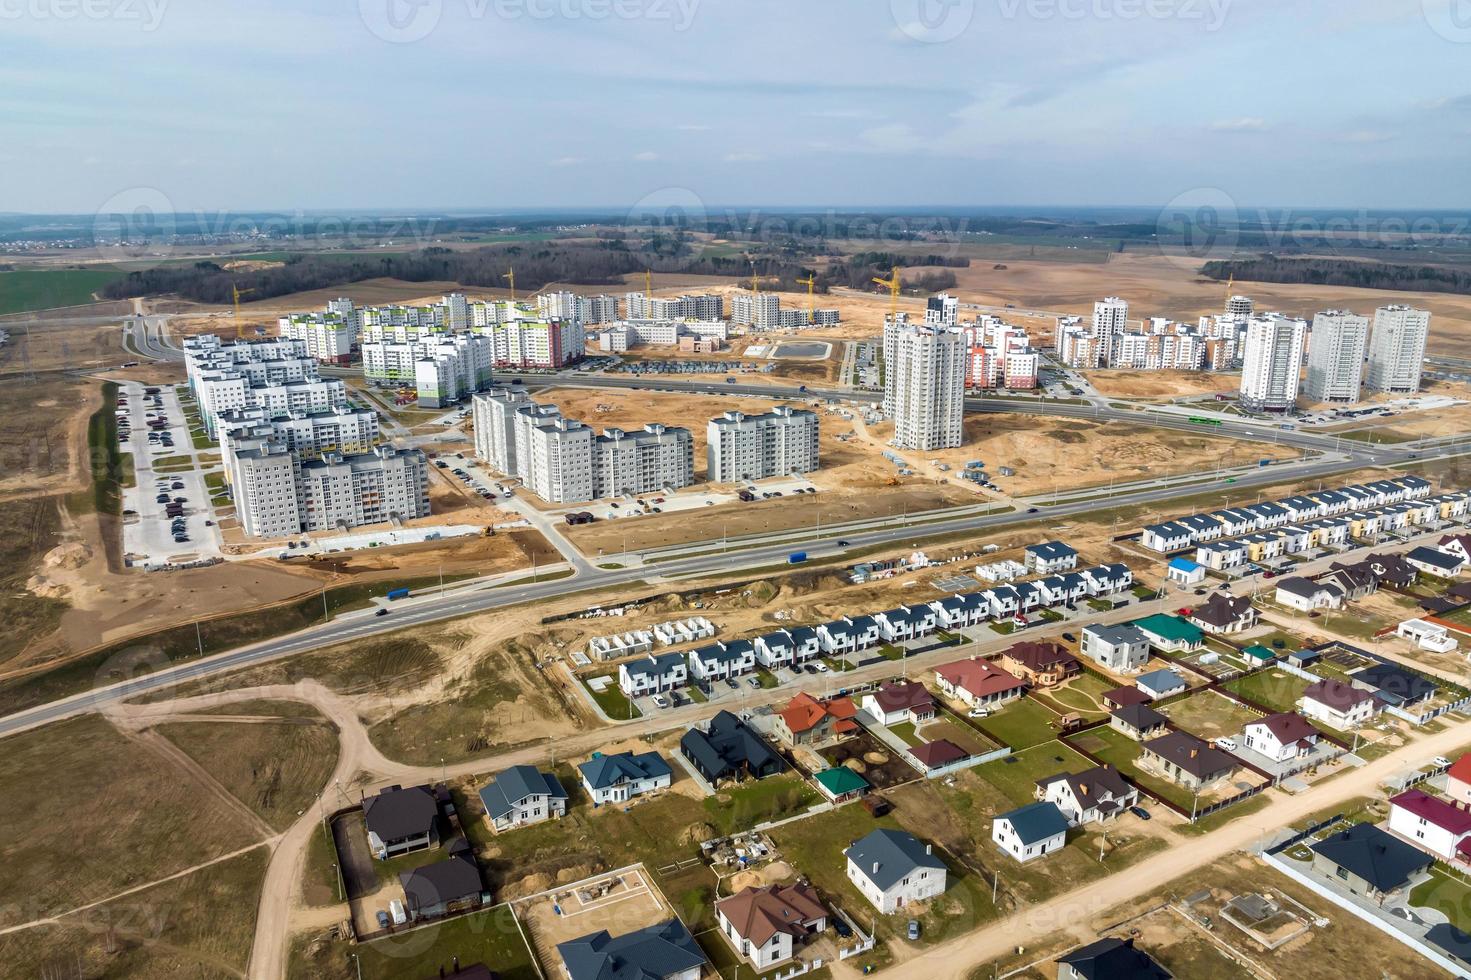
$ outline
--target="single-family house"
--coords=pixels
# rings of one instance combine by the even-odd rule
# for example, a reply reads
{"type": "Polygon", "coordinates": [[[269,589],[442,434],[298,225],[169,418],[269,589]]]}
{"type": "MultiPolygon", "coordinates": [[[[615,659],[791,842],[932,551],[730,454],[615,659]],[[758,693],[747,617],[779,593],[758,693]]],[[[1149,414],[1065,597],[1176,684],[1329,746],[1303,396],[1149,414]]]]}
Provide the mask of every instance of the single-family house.
{"type": "Polygon", "coordinates": [[[489,900],[489,893],[484,887],[478,865],[469,847],[465,845],[444,860],[402,872],[398,875],[404,894],[404,907],[410,921],[416,922],[480,907],[489,900]]]}
{"type": "Polygon", "coordinates": [[[1353,685],[1370,691],[1383,701],[1402,707],[1415,705],[1430,699],[1437,691],[1436,685],[1424,676],[1412,672],[1396,664],[1386,662],[1373,664],[1348,676],[1353,685]]]}
{"type": "Polygon", "coordinates": [[[1109,937],[1090,943],[1058,959],[1058,980],[1172,980],[1173,975],[1146,953],[1136,947],[1132,937],[1125,939],[1109,937]]]}
{"type": "Polygon", "coordinates": [[[1237,540],[1205,542],[1197,546],[1194,560],[1212,570],[1226,572],[1246,564],[1248,557],[1248,550],[1245,544],[1237,540]]]}
{"type": "Polygon", "coordinates": [[[1249,596],[1238,596],[1216,590],[1205,601],[1193,609],[1188,617],[1188,621],[1200,629],[1212,634],[1230,634],[1244,631],[1255,626],[1259,620],[1259,615],[1249,596]]]}
{"type": "Polygon", "coordinates": [[[1052,687],[1081,672],[1081,665],[1073,654],[1060,644],[1050,641],[1024,641],[1012,645],[999,655],[999,662],[1004,669],[1037,687],[1052,687]]]}
{"type": "Polygon", "coordinates": [[[938,666],[935,671],[936,686],[946,695],[964,703],[970,707],[998,704],[1020,696],[1025,692],[1026,682],[988,661],[977,658],[969,658],[938,666]]]}
{"type": "Polygon", "coordinates": [[[1401,589],[1407,589],[1414,585],[1418,577],[1418,571],[1406,561],[1403,555],[1396,553],[1373,553],[1366,556],[1358,565],[1372,572],[1381,585],[1401,589]]]}
{"type": "Polygon", "coordinates": [[[969,758],[969,753],[954,743],[946,739],[938,739],[909,748],[907,753],[923,771],[934,771],[969,758]]]}
{"type": "Polygon", "coordinates": [[[1161,613],[1157,613],[1136,621],[1132,624],[1145,634],[1152,647],[1163,652],[1185,652],[1199,649],[1204,644],[1204,636],[1200,628],[1177,616],[1161,613]]]}
{"type": "Polygon", "coordinates": [[[1115,709],[1110,714],[1109,726],[1136,741],[1144,741],[1158,737],[1168,731],[1167,718],[1146,704],[1129,704],[1115,709]]]}
{"type": "Polygon", "coordinates": [[[1320,585],[1331,586],[1339,590],[1345,602],[1353,602],[1378,592],[1379,581],[1369,570],[1358,567],[1341,567],[1333,570],[1319,577],[1317,581],[1320,585]]]}
{"type": "Polygon", "coordinates": [[[1148,695],[1132,685],[1125,685],[1105,692],[1102,696],[1103,706],[1110,710],[1138,704],[1147,704],[1152,700],[1148,695]]]}
{"type": "Polygon", "coordinates": [[[1427,870],[1433,862],[1431,855],[1399,839],[1371,823],[1359,823],[1311,845],[1313,869],[1337,882],[1338,886],[1382,906],[1397,902],[1407,895],[1412,882],[1427,870]]]}
{"type": "Polygon", "coordinates": [[[878,622],[871,616],[863,615],[856,617],[848,617],[818,626],[818,631],[823,651],[829,654],[840,654],[860,651],[876,645],[880,640],[880,632],[878,622]]]}
{"type": "Polygon", "coordinates": [[[1135,680],[1136,687],[1153,701],[1182,693],[1189,688],[1181,674],[1169,668],[1162,668],[1141,675],[1135,680]]]}
{"type": "Polygon", "coordinates": [[[950,596],[930,603],[931,608],[936,612],[938,625],[951,629],[975,625],[983,622],[990,617],[991,605],[983,592],[973,592],[950,596]]]}
{"type": "Polygon", "coordinates": [[[1307,719],[1294,712],[1282,712],[1263,717],[1246,725],[1243,732],[1243,745],[1277,763],[1281,763],[1311,755],[1320,738],[1320,733],[1307,719]]]}
{"type": "Polygon", "coordinates": [[[1197,538],[1192,530],[1175,521],[1171,521],[1147,526],[1143,530],[1140,543],[1145,547],[1158,552],[1169,553],[1181,550],[1196,542],[1197,538]]]}
{"type": "Polygon", "coordinates": [[[781,771],[786,767],[781,758],[751,725],[729,711],[721,710],[710,720],[707,729],[693,728],[686,732],[680,743],[680,754],[689,761],[705,780],[713,785],[725,780],[741,781],[747,778],[761,779],[781,771]]]}
{"type": "Polygon", "coordinates": [[[1169,581],[1183,588],[1193,588],[1205,579],[1207,572],[1206,567],[1190,559],[1183,557],[1175,557],[1167,564],[1167,577],[1169,581]]]}
{"type": "Polygon", "coordinates": [[[554,774],[541,771],[530,765],[518,765],[497,773],[489,783],[478,792],[493,828],[498,832],[540,822],[565,815],[568,798],[568,793],[554,774]]]}
{"type": "Polygon", "coordinates": [[[820,700],[803,691],[794,697],[776,715],[774,728],[779,738],[793,746],[806,745],[821,746],[852,736],[860,730],[855,718],[858,711],[857,705],[846,696],[820,700]]]}
{"type": "Polygon", "coordinates": [[[1301,576],[1293,576],[1278,580],[1275,593],[1275,602],[1288,608],[1303,612],[1309,612],[1325,608],[1339,608],[1343,605],[1344,597],[1342,591],[1334,585],[1316,582],[1301,576]]]}
{"type": "Polygon", "coordinates": [[[937,621],[937,613],[929,605],[918,604],[913,606],[901,606],[875,614],[875,618],[879,625],[880,635],[884,641],[893,643],[925,636],[934,632],[937,621]]]}
{"type": "Polygon", "coordinates": [[[626,696],[633,697],[674,690],[688,683],[690,667],[682,653],[667,653],[642,657],[619,664],[619,687],[626,696]]]}
{"type": "Polygon", "coordinates": [[[1129,624],[1111,625],[1094,624],[1084,628],[1081,633],[1080,652],[1105,668],[1118,672],[1131,672],[1142,668],[1149,658],[1150,640],[1138,627],[1129,624]]]}
{"type": "Polygon", "coordinates": [[[1471,855],[1471,811],[1462,809],[1447,801],[1431,796],[1416,788],[1412,788],[1392,797],[1388,829],[1413,844],[1447,861],[1464,860],[1471,855]]]}
{"type": "Polygon", "coordinates": [[[1056,805],[1050,802],[1038,801],[993,818],[992,839],[1002,850],[1019,862],[1025,863],[1061,849],[1065,845],[1068,819],[1056,805]]]}
{"type": "Polygon", "coordinates": [[[1124,563],[1108,563],[1083,569],[1080,573],[1088,586],[1088,594],[1092,596],[1105,596],[1120,592],[1131,587],[1134,580],[1132,571],[1124,563]]]}
{"type": "Polygon", "coordinates": [[[1466,565],[1467,559],[1459,554],[1447,552],[1424,546],[1419,546],[1404,554],[1405,561],[1422,573],[1445,579],[1453,578],[1461,572],[1466,565]]]}
{"type": "Polygon", "coordinates": [[[738,677],[755,671],[757,664],[756,646],[752,641],[743,639],[726,642],[719,641],[688,651],[689,673],[702,682],[738,677]]]}
{"type": "Polygon", "coordinates": [[[1027,546],[1025,550],[1024,563],[1028,571],[1037,574],[1048,574],[1075,569],[1078,563],[1078,552],[1059,540],[1027,546]]]}
{"type": "Polygon", "coordinates": [[[1036,798],[1055,805],[1067,819],[1070,826],[1110,821],[1138,802],[1138,790],[1126,782],[1117,769],[1110,765],[1103,765],[1075,774],[1064,773],[1038,780],[1036,786],[1036,798]]]}
{"type": "Polygon", "coordinates": [[[595,806],[611,803],[623,803],[635,796],[669,787],[672,782],[673,773],[668,763],[656,752],[636,754],[628,751],[611,755],[598,755],[578,766],[583,783],[595,806]]]}
{"type": "Polygon", "coordinates": [[[1379,703],[1372,693],[1348,683],[1334,679],[1325,679],[1314,683],[1305,689],[1299,701],[1300,712],[1309,719],[1318,721],[1335,730],[1347,731],[1368,723],[1378,709],[1379,703]]]}
{"type": "Polygon", "coordinates": [[[759,887],[749,886],[732,896],[715,903],[718,928],[739,954],[760,972],[791,959],[807,938],[826,930],[828,914],[817,893],[809,884],[800,881],[792,884],[759,887]]]}
{"type": "Polygon", "coordinates": [[[1197,791],[1208,788],[1230,777],[1237,767],[1236,761],[1225,753],[1210,746],[1191,734],[1179,730],[1142,743],[1141,763],[1156,770],[1159,774],[1186,789],[1197,791]]]}
{"type": "Polygon", "coordinates": [[[892,680],[883,683],[877,690],[867,693],[861,701],[862,708],[879,723],[887,726],[905,722],[918,723],[935,718],[938,709],[933,697],[923,685],[916,681],[892,680]]]}
{"type": "Polygon", "coordinates": [[[768,668],[776,668],[786,666],[795,661],[795,647],[792,636],[787,630],[777,630],[756,637],[753,642],[757,663],[768,668]]]}
{"type": "Polygon", "coordinates": [[[863,896],[883,914],[890,914],[908,905],[928,900],[942,894],[946,888],[947,868],[929,845],[902,831],[877,828],[844,850],[847,875],[863,896]]]}
{"type": "Polygon", "coordinates": [[[1471,560],[1471,535],[1465,534],[1450,534],[1442,537],[1437,544],[1437,549],[1447,554],[1460,558],[1463,563],[1471,560]]]}
{"type": "Polygon", "coordinates": [[[605,930],[557,944],[557,948],[567,980],[699,980],[709,962],[698,944],[678,918],[672,919],[614,938],[605,930]]]}
{"type": "Polygon", "coordinates": [[[365,797],[362,803],[370,849],[376,858],[380,860],[437,846],[440,840],[440,808],[434,793],[427,785],[404,789],[395,785],[380,790],[376,795],[365,797]]]}
{"type": "Polygon", "coordinates": [[[821,654],[822,650],[821,638],[817,628],[809,626],[797,626],[784,631],[790,639],[792,645],[793,661],[797,664],[801,664],[821,654]]]}

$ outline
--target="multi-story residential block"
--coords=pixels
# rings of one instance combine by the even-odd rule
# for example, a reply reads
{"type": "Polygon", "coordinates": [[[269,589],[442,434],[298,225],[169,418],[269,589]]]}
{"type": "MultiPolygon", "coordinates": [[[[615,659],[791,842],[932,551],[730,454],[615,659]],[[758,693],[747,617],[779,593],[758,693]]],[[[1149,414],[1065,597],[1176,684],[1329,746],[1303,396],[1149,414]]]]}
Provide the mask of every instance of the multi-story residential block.
{"type": "Polygon", "coordinates": [[[748,293],[742,292],[733,295],[731,303],[731,320],[738,324],[753,327],[759,330],[772,329],[779,327],[779,298],[777,294],[761,292],[748,293]]]}
{"type": "Polygon", "coordinates": [[[237,513],[245,534],[257,537],[281,537],[308,531],[329,531],[385,522],[391,519],[408,520],[428,515],[427,460],[419,450],[404,451],[385,446],[376,447],[372,452],[347,456],[335,453],[304,461],[279,441],[237,451],[234,459],[234,491],[237,513]]]}
{"type": "Polygon", "coordinates": [[[1413,393],[1419,391],[1429,330],[1430,312],[1397,305],[1376,309],[1373,329],[1370,335],[1366,384],[1372,391],[1392,393],[1413,393]]]}
{"type": "Polygon", "coordinates": [[[1227,318],[1244,321],[1250,319],[1254,312],[1254,302],[1252,298],[1239,294],[1230,296],[1227,301],[1225,311],[1227,318]]]}
{"type": "Polygon", "coordinates": [[[238,371],[232,370],[207,372],[196,379],[195,392],[200,404],[201,416],[207,434],[213,439],[218,438],[222,415],[232,411],[260,410],[270,416],[333,411],[348,406],[347,390],[343,380],[314,378],[256,385],[238,371]]]}
{"type": "Polygon", "coordinates": [[[358,336],[355,316],[350,313],[346,316],[331,311],[324,313],[300,313],[280,318],[278,322],[278,328],[281,335],[303,343],[309,356],[323,363],[347,365],[358,336]]]}
{"type": "Polygon", "coordinates": [[[946,326],[956,326],[958,322],[959,304],[959,298],[945,293],[941,293],[928,298],[925,315],[925,323],[946,326]]]}
{"type": "Polygon", "coordinates": [[[329,411],[274,416],[258,408],[224,413],[220,421],[220,442],[224,472],[232,486],[236,481],[236,456],[241,450],[258,448],[271,443],[280,443],[289,451],[303,458],[310,458],[333,452],[351,455],[370,452],[379,440],[380,431],[378,415],[371,410],[345,407],[329,411]]]}
{"type": "Polygon", "coordinates": [[[649,319],[672,320],[684,319],[719,320],[724,318],[724,298],[718,294],[688,294],[675,297],[658,297],[639,292],[631,292],[625,295],[626,316],[630,319],[649,319]]]}
{"type": "Polygon", "coordinates": [[[1103,300],[1095,302],[1092,319],[1092,332],[1099,340],[1105,350],[1111,349],[1113,337],[1128,332],[1128,302],[1118,297],[1108,297],[1103,300]]]}
{"type": "Polygon", "coordinates": [[[894,443],[903,448],[925,451],[958,447],[963,444],[963,414],[966,350],[965,335],[957,330],[908,322],[903,313],[886,319],[884,333],[885,390],[884,411],[895,423],[894,443]]]}
{"type": "Polygon", "coordinates": [[[1369,324],[1366,317],[1343,311],[1326,311],[1315,314],[1309,341],[1306,376],[1303,387],[1305,397],[1312,402],[1329,402],[1352,404],[1359,401],[1369,324]]]}
{"type": "Polygon", "coordinates": [[[711,482],[727,482],[813,472],[819,467],[819,423],[815,412],[779,405],[771,412],[749,416],[739,412],[728,412],[718,418],[710,420],[707,426],[707,479],[711,482]]]}
{"type": "Polygon", "coordinates": [[[1253,412],[1284,412],[1293,408],[1298,394],[1306,334],[1306,321],[1273,313],[1254,316],[1248,321],[1243,359],[1243,373],[1240,386],[1240,402],[1243,407],[1253,412]]]}
{"type": "Polygon", "coordinates": [[[475,395],[472,402],[475,455],[500,473],[513,476],[518,474],[516,459],[516,409],[532,404],[526,389],[519,386],[510,386],[475,395]]]}

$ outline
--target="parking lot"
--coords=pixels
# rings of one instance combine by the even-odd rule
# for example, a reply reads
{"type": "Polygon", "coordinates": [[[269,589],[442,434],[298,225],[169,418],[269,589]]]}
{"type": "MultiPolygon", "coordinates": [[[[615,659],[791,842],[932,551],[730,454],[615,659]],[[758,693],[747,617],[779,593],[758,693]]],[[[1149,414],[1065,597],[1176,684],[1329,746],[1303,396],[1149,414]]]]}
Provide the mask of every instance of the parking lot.
{"type": "Polygon", "coordinates": [[[220,556],[221,536],[180,403],[173,386],[153,386],[151,393],[141,384],[131,382],[120,385],[118,407],[119,449],[133,456],[135,485],[124,490],[124,550],[135,562],[149,564],[190,561],[220,556]]]}

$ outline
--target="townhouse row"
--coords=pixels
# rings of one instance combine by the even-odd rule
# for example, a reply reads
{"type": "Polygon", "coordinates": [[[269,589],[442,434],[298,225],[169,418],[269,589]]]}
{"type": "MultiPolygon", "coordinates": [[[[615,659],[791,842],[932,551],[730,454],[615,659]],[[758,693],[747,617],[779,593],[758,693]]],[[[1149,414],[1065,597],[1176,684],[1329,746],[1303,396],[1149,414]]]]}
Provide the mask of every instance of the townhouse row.
{"type": "Polygon", "coordinates": [[[940,629],[954,629],[1013,618],[1032,611],[1085,599],[1117,594],[1133,586],[1132,570],[1119,562],[1037,580],[951,596],[926,603],[902,606],[872,614],[844,617],[824,624],[777,630],[757,637],[712,643],[684,653],[669,653],[625,662],[619,666],[619,686],[625,695],[634,697],[676,689],[694,680],[702,683],[742,676],[760,669],[800,666],[815,658],[860,652],[882,644],[897,643],[928,636],[940,629]]]}

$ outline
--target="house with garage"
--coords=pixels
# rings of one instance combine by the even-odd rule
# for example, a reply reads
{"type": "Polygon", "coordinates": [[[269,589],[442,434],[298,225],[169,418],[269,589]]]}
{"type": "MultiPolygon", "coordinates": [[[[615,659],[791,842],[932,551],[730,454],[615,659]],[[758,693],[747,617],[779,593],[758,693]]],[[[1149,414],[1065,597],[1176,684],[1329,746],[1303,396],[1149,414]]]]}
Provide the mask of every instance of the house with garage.
{"type": "Polygon", "coordinates": [[[937,622],[937,615],[934,609],[927,605],[920,604],[913,606],[901,606],[878,613],[874,618],[879,623],[880,637],[886,642],[894,643],[926,636],[934,632],[937,622]]]}
{"type": "Polygon", "coordinates": [[[1401,589],[1407,589],[1414,585],[1418,578],[1418,571],[1405,560],[1404,556],[1396,553],[1374,553],[1367,556],[1353,567],[1365,569],[1374,575],[1381,587],[1389,587],[1401,589]]]}
{"type": "Polygon", "coordinates": [[[1187,618],[1188,622],[1207,633],[1223,635],[1241,632],[1256,626],[1260,617],[1249,596],[1238,596],[1216,590],[1204,602],[1194,608],[1187,618]]]}
{"type": "Polygon", "coordinates": [[[438,846],[440,841],[440,808],[434,792],[426,785],[404,789],[395,785],[386,787],[373,796],[364,797],[362,804],[370,849],[377,859],[381,860],[438,846]]]}
{"type": "Polygon", "coordinates": [[[604,930],[558,944],[556,948],[567,980],[698,980],[709,964],[701,948],[678,918],[671,919],[615,938],[604,930]]]}
{"type": "Polygon", "coordinates": [[[754,729],[732,712],[723,710],[712,718],[705,729],[693,728],[686,732],[680,743],[680,753],[708,783],[716,785],[723,781],[739,782],[748,778],[759,779],[781,772],[786,766],[781,758],[754,729]]]}
{"type": "Polygon", "coordinates": [[[1155,614],[1132,622],[1134,626],[1143,632],[1153,648],[1166,653],[1188,652],[1200,649],[1204,643],[1204,635],[1200,628],[1177,616],[1165,614],[1155,614]]]}
{"type": "Polygon", "coordinates": [[[917,724],[931,720],[936,716],[938,709],[933,697],[923,685],[915,681],[891,680],[883,683],[877,690],[866,693],[861,702],[861,708],[879,723],[887,726],[907,722],[917,724]]]}
{"type": "Polygon", "coordinates": [[[1295,576],[1278,580],[1274,599],[1279,605],[1301,612],[1310,612],[1326,608],[1335,609],[1343,605],[1344,597],[1342,591],[1334,585],[1321,583],[1299,576],[1295,576]]]}
{"type": "Polygon", "coordinates": [[[985,594],[988,598],[991,608],[991,618],[1001,620],[1015,616],[1021,609],[1021,596],[1015,587],[1010,585],[1003,585],[995,588],[986,590],[985,594]]]}
{"type": "Polygon", "coordinates": [[[1110,625],[1093,624],[1084,628],[1081,633],[1080,652],[1104,668],[1121,673],[1133,672],[1140,669],[1149,661],[1150,639],[1138,628],[1130,624],[1110,625]]]}
{"type": "Polygon", "coordinates": [[[1134,938],[1116,938],[1110,937],[1088,944],[1058,959],[1057,980],[1172,980],[1173,975],[1146,953],[1136,947],[1134,938]]]}
{"type": "Polygon", "coordinates": [[[1035,687],[1052,687],[1081,672],[1081,665],[1073,654],[1060,644],[1052,641],[1024,641],[1012,645],[999,655],[998,662],[1004,669],[1035,687]]]}
{"type": "Polygon", "coordinates": [[[1207,789],[1229,778],[1236,771],[1237,763],[1232,757],[1186,732],[1175,731],[1143,743],[1139,762],[1185,789],[1195,792],[1207,789]]]}
{"type": "Polygon", "coordinates": [[[1380,703],[1371,692],[1348,683],[1334,679],[1325,679],[1314,683],[1305,689],[1299,701],[1299,707],[1302,715],[1338,731],[1348,731],[1368,723],[1379,710],[1380,703]]]}
{"type": "Polygon", "coordinates": [[[850,737],[858,733],[859,727],[856,718],[859,707],[847,696],[819,699],[805,692],[796,695],[776,714],[774,728],[779,739],[792,746],[824,746],[850,737]]]}
{"type": "Polygon", "coordinates": [[[688,651],[689,673],[702,683],[738,677],[754,672],[757,666],[756,646],[751,640],[739,639],[726,642],[718,642],[688,651]]]}
{"type": "Polygon", "coordinates": [[[1183,677],[1173,669],[1162,668],[1140,675],[1135,682],[1136,687],[1153,701],[1155,701],[1185,692],[1189,688],[1183,677]]]}
{"type": "Polygon", "coordinates": [[[1182,550],[1195,543],[1197,539],[1193,531],[1175,520],[1163,523],[1147,526],[1143,529],[1141,540],[1143,546],[1157,552],[1168,553],[1182,550]]]}
{"type": "Polygon", "coordinates": [[[819,633],[822,638],[824,652],[832,653],[855,652],[871,648],[880,642],[880,628],[874,617],[865,615],[849,617],[819,627],[819,633]]]}
{"type": "Polygon", "coordinates": [[[1104,707],[1111,710],[1127,706],[1139,704],[1148,704],[1152,699],[1133,685],[1125,685],[1105,692],[1102,696],[1102,702],[1104,707]]]}
{"type": "Polygon", "coordinates": [[[1264,756],[1276,763],[1280,763],[1311,756],[1322,734],[1304,717],[1294,712],[1282,712],[1263,717],[1246,725],[1243,731],[1242,746],[1264,756]]]}
{"type": "Polygon", "coordinates": [[[936,686],[945,695],[963,703],[971,708],[998,705],[1021,696],[1026,690],[1025,682],[991,662],[977,658],[969,658],[938,666],[935,671],[936,686]]]}
{"type": "Polygon", "coordinates": [[[1419,572],[1444,579],[1454,578],[1464,569],[1467,559],[1460,555],[1423,546],[1419,546],[1404,554],[1405,561],[1419,572]]]}
{"type": "Polygon", "coordinates": [[[1194,561],[1212,570],[1226,572],[1245,565],[1248,559],[1248,548],[1238,540],[1208,542],[1197,545],[1194,561]]]}
{"type": "Polygon", "coordinates": [[[793,663],[800,665],[820,655],[822,651],[821,639],[816,627],[808,626],[797,626],[784,631],[790,639],[792,646],[793,663]]]}
{"type": "Polygon", "coordinates": [[[412,923],[479,908],[489,901],[490,893],[484,886],[478,865],[467,843],[460,839],[453,853],[444,860],[399,873],[398,878],[404,893],[404,909],[412,923]]]}
{"type": "Polygon", "coordinates": [[[716,903],[715,908],[718,929],[739,955],[744,958],[759,972],[791,960],[809,938],[827,929],[828,913],[815,889],[807,883],[800,881],[792,884],[776,884],[763,887],[749,886],[732,896],[716,903]]]}
{"type": "Polygon", "coordinates": [[[669,765],[657,752],[635,753],[627,751],[611,755],[597,755],[578,766],[583,784],[595,806],[623,803],[634,797],[669,787],[672,783],[673,774],[669,765]]]}
{"type": "Polygon", "coordinates": [[[541,771],[530,765],[518,765],[497,773],[489,783],[478,792],[494,831],[500,832],[564,816],[569,795],[554,773],[541,771]]]}
{"type": "Polygon", "coordinates": [[[669,653],[647,656],[619,664],[619,687],[626,696],[631,698],[674,690],[687,685],[690,674],[690,667],[682,653],[669,653]]]}
{"type": "Polygon", "coordinates": [[[756,662],[764,667],[772,669],[789,665],[795,661],[795,648],[791,634],[785,630],[777,630],[757,637],[752,641],[756,662]]]}
{"type": "Polygon", "coordinates": [[[1064,773],[1038,780],[1036,786],[1037,799],[1054,804],[1073,827],[1091,823],[1107,823],[1138,803],[1139,795],[1138,790],[1126,782],[1117,769],[1110,765],[1103,765],[1075,774],[1064,773]]]}
{"type": "Polygon", "coordinates": [[[1157,711],[1145,704],[1139,703],[1116,708],[1110,714],[1109,726],[1136,741],[1144,741],[1158,737],[1168,731],[1167,719],[1157,711]]]}
{"type": "Polygon", "coordinates": [[[1076,550],[1060,541],[1051,541],[1025,547],[1024,563],[1028,571],[1034,574],[1044,575],[1076,569],[1078,562],[1078,554],[1076,550]]]}
{"type": "Polygon", "coordinates": [[[1317,580],[1319,584],[1337,588],[1342,595],[1344,602],[1353,602],[1378,592],[1379,580],[1368,570],[1356,567],[1346,567],[1333,570],[1320,576],[1317,580]]]}
{"type": "Polygon", "coordinates": [[[1388,829],[1412,844],[1446,861],[1467,860],[1471,855],[1471,811],[1459,808],[1452,803],[1429,795],[1415,787],[1392,797],[1388,829]]]}
{"type": "Polygon", "coordinates": [[[1019,862],[1024,863],[1041,858],[1065,846],[1068,821],[1060,809],[1051,802],[1039,801],[1005,813],[993,818],[992,841],[1004,852],[1019,862]]]}
{"type": "Polygon", "coordinates": [[[1309,846],[1313,853],[1312,866],[1315,871],[1335,881],[1337,885],[1382,907],[1400,903],[1408,894],[1412,886],[1432,866],[1433,858],[1430,854],[1403,841],[1373,824],[1359,823],[1309,846]]]}
{"type": "Polygon", "coordinates": [[[881,914],[891,914],[909,905],[929,900],[942,894],[946,888],[947,868],[930,846],[902,830],[876,829],[844,850],[847,877],[881,914]]]}

